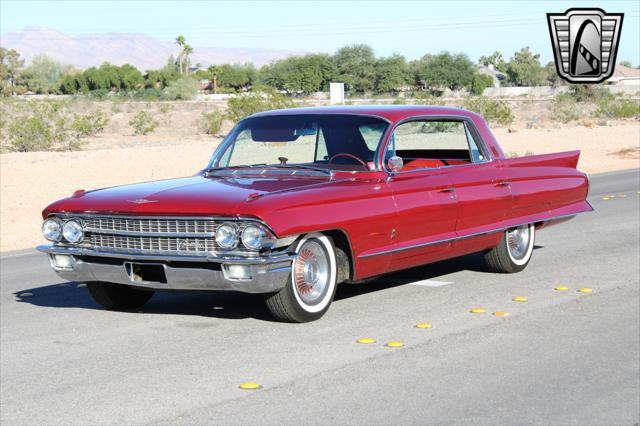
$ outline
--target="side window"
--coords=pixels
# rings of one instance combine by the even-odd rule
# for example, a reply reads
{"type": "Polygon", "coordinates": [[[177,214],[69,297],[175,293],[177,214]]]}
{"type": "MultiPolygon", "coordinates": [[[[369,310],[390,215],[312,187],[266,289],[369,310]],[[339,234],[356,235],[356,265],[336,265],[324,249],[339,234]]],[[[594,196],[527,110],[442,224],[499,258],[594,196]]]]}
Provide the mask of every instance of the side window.
{"type": "Polygon", "coordinates": [[[324,162],[329,159],[326,143],[322,129],[320,128],[317,134],[316,139],[316,144],[315,155],[314,162],[324,162]]]}
{"type": "Polygon", "coordinates": [[[367,146],[370,151],[374,151],[376,150],[385,130],[386,130],[387,126],[385,123],[378,123],[372,124],[362,125],[358,128],[367,146]]]}
{"type": "Polygon", "coordinates": [[[468,140],[471,156],[474,163],[480,163],[488,161],[487,155],[483,151],[477,143],[472,133],[468,127],[466,123],[465,124],[466,135],[468,140]]]}
{"type": "Polygon", "coordinates": [[[461,165],[487,161],[487,157],[476,140],[464,121],[440,119],[442,120],[420,120],[403,123],[396,128],[389,142],[385,158],[395,155],[401,157],[404,163],[402,171],[408,171],[417,169],[434,168],[455,165],[461,165]]]}

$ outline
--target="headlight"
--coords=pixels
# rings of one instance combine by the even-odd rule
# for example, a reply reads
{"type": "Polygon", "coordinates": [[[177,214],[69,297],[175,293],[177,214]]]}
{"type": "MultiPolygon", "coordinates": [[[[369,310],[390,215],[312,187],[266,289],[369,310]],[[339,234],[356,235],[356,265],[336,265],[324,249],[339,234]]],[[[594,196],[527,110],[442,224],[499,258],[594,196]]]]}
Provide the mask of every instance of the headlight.
{"type": "Polygon", "coordinates": [[[62,233],[62,227],[61,222],[57,219],[50,218],[45,220],[42,226],[42,233],[43,237],[50,241],[56,242],[60,240],[62,233]]]}
{"type": "Polygon", "coordinates": [[[62,233],[65,240],[70,243],[76,243],[82,240],[83,236],[83,230],[82,226],[78,221],[74,220],[70,220],[65,222],[62,229],[62,233]]]}
{"type": "Polygon", "coordinates": [[[217,228],[215,236],[215,239],[219,247],[226,249],[230,249],[236,247],[238,243],[238,235],[236,225],[228,223],[224,223],[217,228]]]}
{"type": "Polygon", "coordinates": [[[247,225],[243,231],[241,237],[243,245],[248,248],[256,250],[262,248],[263,239],[266,235],[264,231],[260,228],[256,226],[252,225],[247,225]]]}

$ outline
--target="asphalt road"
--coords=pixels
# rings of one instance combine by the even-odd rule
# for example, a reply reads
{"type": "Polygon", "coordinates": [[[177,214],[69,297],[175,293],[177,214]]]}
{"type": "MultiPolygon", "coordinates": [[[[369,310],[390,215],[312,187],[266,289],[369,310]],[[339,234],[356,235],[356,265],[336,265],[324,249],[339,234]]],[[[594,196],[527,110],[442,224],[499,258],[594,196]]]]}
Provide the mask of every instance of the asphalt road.
{"type": "Polygon", "coordinates": [[[196,424],[327,424],[638,424],[640,417],[640,319],[639,315],[640,249],[640,172],[635,171],[593,176],[591,200],[597,211],[538,233],[534,258],[526,270],[513,276],[487,273],[475,255],[387,276],[367,285],[341,287],[329,313],[320,321],[302,325],[272,322],[259,297],[232,293],[156,295],[141,313],[108,312],[95,305],[83,284],[62,282],[49,268],[45,256],[27,252],[8,254],[1,259],[0,310],[0,424],[196,424]],[[263,385],[258,391],[240,390],[237,385],[250,379],[263,385]],[[364,346],[355,342],[359,337],[374,337],[378,343],[364,346]],[[383,346],[391,339],[405,342],[401,349],[383,346]],[[416,329],[413,325],[423,322],[434,324],[432,329],[416,329]],[[486,314],[468,313],[475,306],[488,309],[486,314]],[[502,319],[490,314],[497,310],[511,313],[502,319]],[[513,296],[526,296],[527,302],[512,302],[513,296]],[[594,289],[592,293],[577,293],[582,286],[594,289]],[[557,285],[568,285],[569,291],[554,291],[557,285]]]}

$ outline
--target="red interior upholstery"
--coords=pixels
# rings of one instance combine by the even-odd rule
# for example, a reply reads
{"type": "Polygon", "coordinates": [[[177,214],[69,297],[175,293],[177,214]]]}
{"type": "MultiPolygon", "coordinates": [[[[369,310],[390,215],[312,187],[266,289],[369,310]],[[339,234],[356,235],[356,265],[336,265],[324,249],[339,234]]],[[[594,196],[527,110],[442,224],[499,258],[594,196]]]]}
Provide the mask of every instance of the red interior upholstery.
{"type": "Polygon", "coordinates": [[[411,161],[406,164],[402,167],[401,171],[406,171],[424,168],[436,168],[444,166],[445,164],[442,160],[428,159],[417,159],[412,161],[411,161]]]}

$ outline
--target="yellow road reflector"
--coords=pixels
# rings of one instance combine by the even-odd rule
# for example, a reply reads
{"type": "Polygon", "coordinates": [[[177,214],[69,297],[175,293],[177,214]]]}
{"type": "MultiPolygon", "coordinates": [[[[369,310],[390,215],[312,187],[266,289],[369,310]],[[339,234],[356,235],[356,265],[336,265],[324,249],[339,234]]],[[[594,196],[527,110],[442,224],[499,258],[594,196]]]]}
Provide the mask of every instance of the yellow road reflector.
{"type": "Polygon", "coordinates": [[[239,385],[240,390],[241,389],[248,390],[253,390],[260,389],[262,386],[257,383],[252,381],[247,381],[249,382],[244,382],[239,385]]]}
{"type": "Polygon", "coordinates": [[[581,288],[577,290],[579,291],[577,292],[584,293],[590,293],[594,291],[590,288],[581,288]]]}
{"type": "Polygon", "coordinates": [[[428,323],[420,323],[414,326],[417,328],[422,329],[427,329],[432,328],[432,324],[428,323]]]}
{"type": "Polygon", "coordinates": [[[364,344],[371,344],[376,342],[376,340],[372,338],[361,338],[357,340],[357,343],[364,344]]]}
{"type": "Polygon", "coordinates": [[[512,299],[512,300],[518,302],[525,302],[529,300],[525,297],[521,296],[517,296],[512,299]]]}
{"type": "Polygon", "coordinates": [[[494,316],[501,317],[505,317],[509,315],[509,313],[507,312],[501,311],[497,311],[493,313],[494,316]]]}
{"type": "Polygon", "coordinates": [[[471,313],[485,313],[486,311],[486,309],[482,308],[474,308],[469,311],[471,313]]]}
{"type": "Polygon", "coordinates": [[[32,297],[33,295],[32,293],[26,292],[24,293],[20,293],[18,296],[18,297],[23,298],[32,297]]]}
{"type": "Polygon", "coordinates": [[[554,290],[559,291],[565,291],[569,290],[569,287],[565,286],[559,286],[554,288],[556,289],[554,290]]]}
{"type": "Polygon", "coordinates": [[[602,200],[606,200],[604,201],[611,199],[608,197],[603,197],[602,200]]]}
{"type": "Polygon", "coordinates": [[[403,347],[404,345],[404,343],[400,341],[391,341],[386,344],[386,346],[392,348],[396,348],[403,347]]]}

